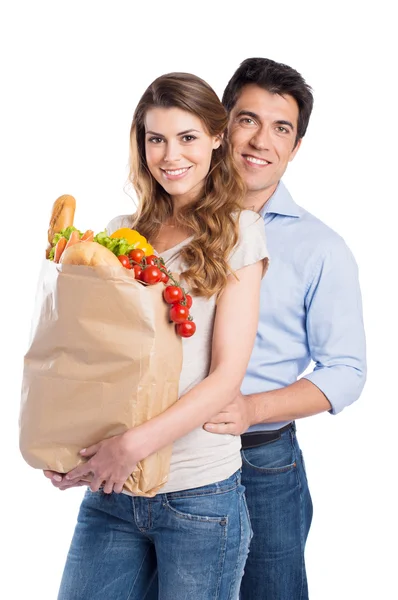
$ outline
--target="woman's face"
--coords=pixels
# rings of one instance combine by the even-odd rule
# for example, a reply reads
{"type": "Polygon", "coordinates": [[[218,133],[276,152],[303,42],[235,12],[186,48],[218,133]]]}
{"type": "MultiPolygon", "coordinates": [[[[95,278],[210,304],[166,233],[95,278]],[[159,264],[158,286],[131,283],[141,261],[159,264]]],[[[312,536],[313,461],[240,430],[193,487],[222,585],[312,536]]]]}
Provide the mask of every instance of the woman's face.
{"type": "Polygon", "coordinates": [[[178,108],[163,108],[155,107],[147,111],[145,119],[145,148],[147,164],[152,175],[171,197],[181,205],[186,204],[196,199],[202,192],[204,185],[204,181],[209,171],[213,150],[219,147],[221,142],[219,136],[209,136],[201,120],[196,115],[178,108]]]}

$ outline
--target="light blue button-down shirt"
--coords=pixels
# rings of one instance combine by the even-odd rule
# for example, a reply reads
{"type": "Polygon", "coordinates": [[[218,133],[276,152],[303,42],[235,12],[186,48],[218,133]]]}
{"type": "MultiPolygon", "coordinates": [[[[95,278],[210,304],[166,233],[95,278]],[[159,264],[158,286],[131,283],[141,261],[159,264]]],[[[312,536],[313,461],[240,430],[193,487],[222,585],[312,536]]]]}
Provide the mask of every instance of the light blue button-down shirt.
{"type": "MultiPolygon", "coordinates": [[[[332,406],[331,414],[336,414],[359,397],[365,383],[366,375],[365,339],[357,265],[351,252],[342,238],[322,222],[295,203],[284,185],[281,181],[276,190],[260,213],[264,220],[267,243],[270,255],[270,266],[262,282],[260,320],[254,348],[242,387],[242,394],[260,393],[284,387],[295,382],[307,368],[313,359],[315,365],[313,371],[304,376],[325,394],[332,406]]],[[[288,422],[253,425],[252,430],[278,429],[288,422]]]]}

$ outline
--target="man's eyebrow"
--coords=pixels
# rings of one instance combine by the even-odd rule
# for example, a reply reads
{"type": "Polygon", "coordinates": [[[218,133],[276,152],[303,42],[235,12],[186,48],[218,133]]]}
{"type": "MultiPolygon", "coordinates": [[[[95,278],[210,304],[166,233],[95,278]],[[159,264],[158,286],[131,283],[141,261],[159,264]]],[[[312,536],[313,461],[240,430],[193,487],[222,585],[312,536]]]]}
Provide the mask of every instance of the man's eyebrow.
{"type": "MultiPolygon", "coordinates": [[[[177,133],[177,136],[181,136],[193,132],[202,133],[199,131],[194,129],[190,129],[188,130],[187,130],[177,133]]],[[[164,137],[164,135],[150,130],[149,130],[145,133],[148,134],[155,135],[159,137],[164,137]]]]}
{"type": "Polygon", "coordinates": [[[253,119],[257,120],[261,119],[258,117],[260,116],[255,113],[251,111],[245,110],[240,110],[237,115],[237,117],[243,116],[247,116],[253,119]]]}
{"type": "Polygon", "coordinates": [[[284,120],[278,120],[274,122],[279,125],[285,125],[289,127],[294,131],[294,127],[292,123],[290,121],[284,120]]]}
{"type": "MultiPolygon", "coordinates": [[[[244,110],[239,111],[236,117],[245,116],[249,117],[255,120],[261,120],[259,116],[255,113],[251,111],[246,110],[242,109],[244,110]]],[[[279,125],[285,125],[291,128],[292,131],[294,131],[294,127],[292,123],[290,121],[286,120],[276,120],[275,123],[279,125]]]]}

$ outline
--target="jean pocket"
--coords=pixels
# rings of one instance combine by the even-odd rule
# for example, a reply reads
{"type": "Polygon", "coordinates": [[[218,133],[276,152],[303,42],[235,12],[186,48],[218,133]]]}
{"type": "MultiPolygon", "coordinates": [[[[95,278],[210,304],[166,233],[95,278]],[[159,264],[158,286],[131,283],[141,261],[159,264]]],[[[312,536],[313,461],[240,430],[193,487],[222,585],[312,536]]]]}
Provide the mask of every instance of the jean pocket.
{"type": "Polygon", "coordinates": [[[243,492],[242,497],[242,504],[245,517],[246,517],[249,528],[250,534],[250,541],[252,540],[253,536],[253,531],[251,523],[250,515],[245,495],[243,492]]]}
{"type": "Polygon", "coordinates": [[[282,438],[272,444],[259,446],[254,448],[247,449],[241,451],[242,457],[243,465],[262,472],[271,474],[278,473],[282,473],[294,470],[297,466],[296,461],[296,456],[292,445],[289,440],[282,438]]]}
{"type": "Polygon", "coordinates": [[[201,498],[193,504],[191,499],[180,498],[166,501],[164,506],[177,518],[182,520],[212,524],[218,524],[225,527],[228,523],[228,516],[225,510],[221,515],[214,514],[214,510],[209,507],[208,496],[201,498]]]}
{"type": "Polygon", "coordinates": [[[227,525],[229,517],[233,514],[238,514],[239,498],[244,488],[240,483],[236,483],[233,488],[222,492],[215,489],[212,494],[208,489],[206,494],[196,495],[192,495],[191,490],[185,495],[181,492],[177,494],[166,495],[164,506],[175,516],[180,519],[208,523],[217,523],[221,525],[227,525]]]}

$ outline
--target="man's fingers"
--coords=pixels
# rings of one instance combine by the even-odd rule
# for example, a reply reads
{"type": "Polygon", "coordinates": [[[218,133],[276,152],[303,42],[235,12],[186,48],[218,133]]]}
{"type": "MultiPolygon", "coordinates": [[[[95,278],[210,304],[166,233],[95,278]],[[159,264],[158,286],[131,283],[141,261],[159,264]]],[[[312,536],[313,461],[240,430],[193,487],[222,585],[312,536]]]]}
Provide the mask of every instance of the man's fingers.
{"type": "Polygon", "coordinates": [[[221,412],[216,415],[212,417],[210,423],[215,423],[215,424],[232,422],[234,420],[232,414],[228,412],[221,412]]]}
{"type": "Polygon", "coordinates": [[[233,423],[217,423],[211,422],[213,423],[207,423],[204,425],[204,429],[209,432],[219,434],[230,434],[235,435],[235,424],[233,423]]]}

